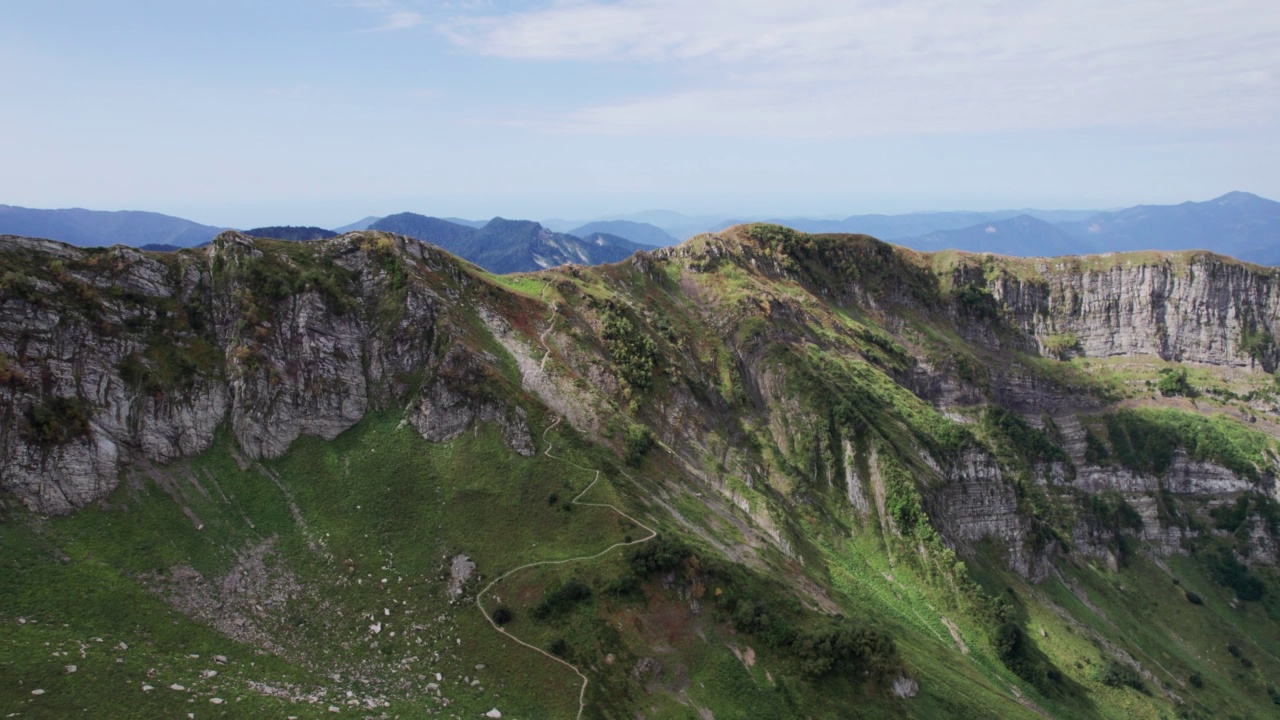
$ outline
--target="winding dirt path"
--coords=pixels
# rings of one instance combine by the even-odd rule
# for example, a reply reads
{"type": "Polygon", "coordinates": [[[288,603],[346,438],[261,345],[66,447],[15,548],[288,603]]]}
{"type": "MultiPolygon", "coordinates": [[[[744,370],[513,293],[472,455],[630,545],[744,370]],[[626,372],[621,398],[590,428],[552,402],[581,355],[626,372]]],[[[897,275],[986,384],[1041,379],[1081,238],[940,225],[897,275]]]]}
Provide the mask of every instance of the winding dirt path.
{"type": "MultiPolygon", "coordinates": [[[[595,554],[558,560],[542,561],[527,564],[509,570],[486,585],[476,596],[475,602],[477,607],[493,629],[516,643],[539,653],[547,658],[572,670],[582,681],[579,697],[579,707],[576,718],[580,720],[585,709],[585,695],[589,682],[588,677],[576,666],[536,646],[517,638],[500,626],[484,608],[482,599],[494,586],[517,572],[539,566],[559,565],[596,559],[616,549],[646,542],[657,537],[656,531],[611,504],[582,502],[581,498],[589,492],[600,479],[600,470],[595,470],[595,476],[591,483],[572,500],[572,504],[588,507],[608,508],[649,532],[648,536],[638,540],[616,543],[595,554]]],[[[552,454],[552,444],[547,438],[547,434],[561,423],[562,417],[557,417],[555,421],[543,431],[543,440],[546,444],[544,455],[584,471],[592,471],[552,454]]]]}

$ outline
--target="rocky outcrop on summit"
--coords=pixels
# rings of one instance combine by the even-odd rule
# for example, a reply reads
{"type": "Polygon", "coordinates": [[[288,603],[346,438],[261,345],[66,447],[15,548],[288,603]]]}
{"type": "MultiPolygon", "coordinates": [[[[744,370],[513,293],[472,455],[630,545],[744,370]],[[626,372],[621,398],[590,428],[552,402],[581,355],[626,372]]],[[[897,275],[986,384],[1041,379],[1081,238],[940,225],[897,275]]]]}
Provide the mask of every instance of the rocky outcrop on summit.
{"type": "Polygon", "coordinates": [[[452,330],[440,293],[460,293],[469,279],[454,258],[413,240],[377,234],[352,234],[292,252],[290,246],[226,232],[207,248],[162,256],[124,248],[84,250],[46,241],[0,237],[4,274],[0,311],[0,486],[40,513],[63,513],[98,499],[115,488],[121,466],[137,459],[165,463],[209,449],[218,427],[227,421],[240,448],[251,458],[278,458],[303,433],[331,439],[375,409],[395,406],[416,378],[431,378],[412,423],[425,437],[445,440],[476,421],[498,421],[512,447],[528,455],[533,448],[522,412],[498,402],[460,406],[450,401],[457,375],[439,374],[438,342],[452,330]]]}

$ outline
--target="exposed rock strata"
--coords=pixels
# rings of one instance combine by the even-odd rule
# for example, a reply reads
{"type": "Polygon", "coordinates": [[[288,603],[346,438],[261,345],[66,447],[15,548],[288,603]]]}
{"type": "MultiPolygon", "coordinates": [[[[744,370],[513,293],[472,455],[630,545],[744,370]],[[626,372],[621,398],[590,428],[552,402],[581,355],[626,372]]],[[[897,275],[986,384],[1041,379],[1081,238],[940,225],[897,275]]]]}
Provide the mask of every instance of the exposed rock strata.
{"type": "Polygon", "coordinates": [[[117,485],[120,469],[135,458],[163,464],[208,450],[220,425],[227,423],[243,453],[255,459],[280,457],[301,434],[332,439],[375,409],[386,408],[410,390],[408,378],[430,378],[410,420],[425,438],[447,440],[476,422],[497,422],[509,446],[526,456],[534,452],[523,410],[504,401],[472,399],[470,381],[484,373],[448,373],[469,362],[474,371],[485,358],[442,364],[438,349],[454,325],[439,320],[465,277],[452,257],[422,244],[399,237],[390,248],[372,246],[357,234],[324,242],[325,256],[353,279],[341,299],[307,288],[275,300],[274,278],[251,288],[252,266],[263,254],[251,239],[230,232],[200,251],[161,258],[130,249],[86,250],[44,241],[0,237],[0,251],[25,256],[31,264],[65,263],[71,268],[62,285],[85,289],[80,304],[51,283],[40,280],[37,293],[0,295],[0,344],[10,381],[0,387],[4,425],[0,430],[0,487],[17,495],[31,510],[62,514],[110,493],[117,485]],[[88,428],[54,444],[33,438],[31,412],[60,398],[78,400],[86,409],[88,428]],[[146,329],[170,323],[159,343],[178,345],[176,361],[195,368],[177,386],[143,387],[128,373],[160,373],[151,357],[167,352],[146,329]],[[389,272],[386,252],[413,266],[400,272],[442,274],[435,282],[406,283],[398,293],[389,272]],[[207,357],[193,357],[199,347],[207,357]]]}

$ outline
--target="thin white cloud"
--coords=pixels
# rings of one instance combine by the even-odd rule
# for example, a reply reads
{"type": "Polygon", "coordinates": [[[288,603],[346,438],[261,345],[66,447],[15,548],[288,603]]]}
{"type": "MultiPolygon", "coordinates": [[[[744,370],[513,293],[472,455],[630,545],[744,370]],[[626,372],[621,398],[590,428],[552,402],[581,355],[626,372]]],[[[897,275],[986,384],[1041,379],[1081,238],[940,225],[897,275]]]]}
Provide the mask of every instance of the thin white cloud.
{"type": "Polygon", "coordinates": [[[427,22],[427,18],[424,14],[407,8],[392,0],[352,0],[351,5],[365,10],[377,17],[380,22],[376,26],[362,29],[363,32],[377,32],[405,30],[420,26],[427,22]]]}
{"type": "Polygon", "coordinates": [[[543,8],[501,16],[464,15],[441,29],[459,47],[477,54],[525,60],[566,60],[611,63],[643,63],[675,74],[669,91],[604,103],[587,101],[557,126],[570,131],[627,134],[728,134],[750,136],[845,137],[907,132],[998,132],[1093,127],[1214,128],[1274,123],[1280,114],[1280,7],[1271,0],[1168,1],[1113,0],[857,0],[835,3],[825,0],[620,0],[613,2],[558,0],[543,8]]]}

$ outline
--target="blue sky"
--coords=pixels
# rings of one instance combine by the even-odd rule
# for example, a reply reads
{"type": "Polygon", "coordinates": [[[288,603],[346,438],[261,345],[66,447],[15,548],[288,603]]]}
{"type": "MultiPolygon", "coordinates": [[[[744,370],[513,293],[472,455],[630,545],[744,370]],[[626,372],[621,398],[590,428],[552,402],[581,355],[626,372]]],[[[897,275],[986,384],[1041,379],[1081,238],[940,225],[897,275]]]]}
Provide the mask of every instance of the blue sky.
{"type": "Polygon", "coordinates": [[[40,207],[159,210],[218,225],[343,224],[365,215],[410,210],[434,215],[585,218],[661,207],[692,213],[815,215],[1018,207],[1096,208],[1207,199],[1237,188],[1280,200],[1280,5],[1271,0],[967,0],[786,0],[568,0],[503,2],[410,0],[99,2],[0,0],[0,203],[40,207]]]}

